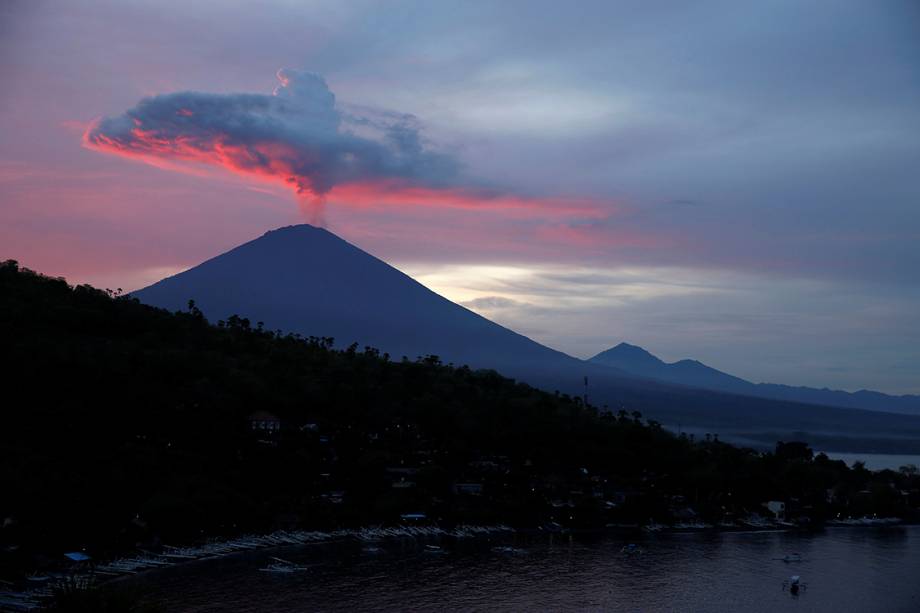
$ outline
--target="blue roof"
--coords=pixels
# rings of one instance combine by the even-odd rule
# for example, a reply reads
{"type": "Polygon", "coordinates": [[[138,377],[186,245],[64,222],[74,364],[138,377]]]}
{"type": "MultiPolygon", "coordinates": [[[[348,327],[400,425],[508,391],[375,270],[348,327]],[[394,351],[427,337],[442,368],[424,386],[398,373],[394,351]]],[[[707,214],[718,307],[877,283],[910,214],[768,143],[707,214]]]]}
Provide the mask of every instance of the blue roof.
{"type": "Polygon", "coordinates": [[[425,519],[427,514],[422,513],[406,513],[401,515],[401,519],[425,519]]]}
{"type": "Polygon", "coordinates": [[[87,561],[91,559],[91,557],[81,552],[70,552],[63,555],[73,561],[87,561]]]}

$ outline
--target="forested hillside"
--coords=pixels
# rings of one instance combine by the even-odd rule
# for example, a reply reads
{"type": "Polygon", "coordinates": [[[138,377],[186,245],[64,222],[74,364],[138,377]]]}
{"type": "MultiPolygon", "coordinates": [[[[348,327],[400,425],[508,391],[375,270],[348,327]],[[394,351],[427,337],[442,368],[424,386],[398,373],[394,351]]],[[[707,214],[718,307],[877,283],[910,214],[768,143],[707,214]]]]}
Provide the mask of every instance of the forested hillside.
{"type": "Polygon", "coordinates": [[[291,336],[237,317],[210,324],[191,302],[184,312],[170,313],[109,292],[38,275],[10,261],[0,264],[0,366],[3,394],[0,440],[0,537],[5,565],[19,563],[26,557],[84,547],[96,553],[250,530],[398,523],[407,512],[441,524],[501,521],[525,528],[556,522],[569,527],[601,527],[610,522],[668,521],[687,509],[710,521],[758,510],[766,499],[788,500],[796,513],[815,521],[837,512],[909,515],[919,478],[908,471],[875,474],[812,455],[805,445],[780,445],[776,454],[761,454],[713,441],[694,441],[672,435],[637,415],[600,413],[577,398],[543,392],[491,372],[441,364],[435,355],[416,361],[395,361],[371,348],[334,349],[334,339],[291,336]]]}

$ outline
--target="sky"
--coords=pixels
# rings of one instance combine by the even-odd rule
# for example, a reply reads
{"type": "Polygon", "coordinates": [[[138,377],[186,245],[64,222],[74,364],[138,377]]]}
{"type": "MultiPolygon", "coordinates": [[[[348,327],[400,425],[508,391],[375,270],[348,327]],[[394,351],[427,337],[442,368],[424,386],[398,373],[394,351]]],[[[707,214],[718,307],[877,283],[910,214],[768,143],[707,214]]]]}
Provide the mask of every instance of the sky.
{"type": "Polygon", "coordinates": [[[508,327],[577,357],[588,357],[622,341],[638,344],[669,361],[690,357],[752,381],[920,394],[920,5],[914,1],[801,0],[666,2],[361,2],[2,1],[0,8],[0,257],[70,281],[131,290],[183,270],[278,226],[318,223],[448,297],[508,327]]]}

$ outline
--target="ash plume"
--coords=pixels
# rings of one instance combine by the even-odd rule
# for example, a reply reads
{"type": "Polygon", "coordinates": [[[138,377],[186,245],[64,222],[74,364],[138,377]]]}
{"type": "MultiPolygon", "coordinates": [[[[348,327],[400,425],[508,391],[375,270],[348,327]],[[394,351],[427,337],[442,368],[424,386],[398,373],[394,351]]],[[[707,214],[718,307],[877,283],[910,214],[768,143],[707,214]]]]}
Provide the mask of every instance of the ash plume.
{"type": "Polygon", "coordinates": [[[181,92],[147,97],[121,115],[96,120],[84,134],[84,144],[93,149],[129,157],[199,163],[226,168],[235,173],[258,176],[283,182],[295,191],[301,208],[310,219],[321,224],[326,195],[336,186],[397,182],[410,187],[439,188],[450,184],[459,170],[454,158],[425,148],[417,121],[412,116],[393,113],[343,112],[337,107],[336,100],[323,78],[313,73],[283,69],[276,74],[280,82],[272,94],[220,94],[181,92]]]}

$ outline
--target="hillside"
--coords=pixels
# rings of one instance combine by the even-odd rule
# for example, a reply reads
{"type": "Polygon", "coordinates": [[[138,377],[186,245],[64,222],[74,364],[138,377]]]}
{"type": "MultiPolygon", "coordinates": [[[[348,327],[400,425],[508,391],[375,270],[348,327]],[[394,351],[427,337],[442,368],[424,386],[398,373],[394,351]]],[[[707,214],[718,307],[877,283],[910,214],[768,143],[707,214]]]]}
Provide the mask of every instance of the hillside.
{"type": "MultiPolygon", "coordinates": [[[[776,454],[760,454],[716,442],[695,443],[668,433],[637,414],[607,414],[567,396],[549,394],[486,371],[447,367],[430,357],[415,361],[390,361],[372,349],[331,349],[328,339],[270,333],[235,315],[212,326],[193,304],[177,314],[146,306],[135,300],[37,275],[8,262],[0,264],[0,370],[6,395],[0,439],[0,517],[0,572],[37,563],[46,554],[83,548],[98,557],[114,551],[287,526],[322,528],[398,522],[402,513],[424,513],[433,523],[502,522],[535,527],[552,520],[590,528],[610,521],[669,520],[672,496],[684,496],[703,516],[717,519],[727,509],[757,508],[763,499],[794,496],[817,505],[810,512],[818,519],[837,509],[826,500],[826,487],[839,486],[841,493],[879,483],[915,479],[907,473],[876,475],[813,455],[804,444],[779,445],[776,454]],[[560,498],[572,507],[562,517],[554,510],[560,498]],[[279,427],[263,430],[266,419],[279,427]],[[457,483],[475,484],[462,491],[457,483]]],[[[885,486],[876,498],[861,499],[858,512],[911,513],[885,486]]]]}
{"type": "Polygon", "coordinates": [[[765,383],[754,383],[717,370],[695,360],[686,359],[671,363],[667,363],[640,347],[621,342],[616,346],[600,353],[588,360],[594,363],[610,366],[631,374],[661,381],[712,390],[759,397],[818,405],[900,413],[920,416],[920,396],[910,395],[894,396],[866,390],[851,393],[839,390],[822,389],[765,383]]]}
{"type": "Polygon", "coordinates": [[[640,483],[646,470],[670,474],[692,450],[686,443],[631,416],[602,419],[575,399],[546,393],[486,371],[447,367],[434,357],[393,361],[371,348],[333,349],[329,338],[276,334],[235,315],[211,325],[193,304],[174,314],[85,286],[70,287],[64,280],[39,276],[6,261],[0,267],[0,363],[4,391],[0,437],[0,518],[0,569],[35,554],[86,548],[99,553],[162,541],[170,542],[292,525],[324,528],[399,521],[400,513],[423,512],[442,522],[512,522],[531,526],[549,519],[548,493],[534,483],[579,483],[584,467],[616,475],[618,484],[640,483]],[[482,496],[458,498],[452,484],[472,480],[487,488],[482,496]],[[267,414],[281,425],[277,431],[255,428],[267,414]]]}

